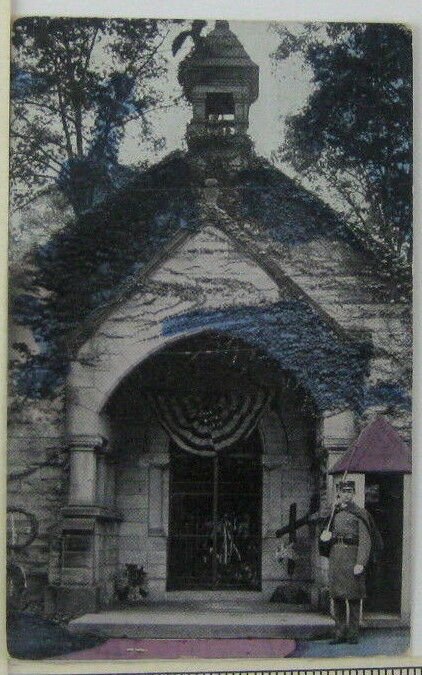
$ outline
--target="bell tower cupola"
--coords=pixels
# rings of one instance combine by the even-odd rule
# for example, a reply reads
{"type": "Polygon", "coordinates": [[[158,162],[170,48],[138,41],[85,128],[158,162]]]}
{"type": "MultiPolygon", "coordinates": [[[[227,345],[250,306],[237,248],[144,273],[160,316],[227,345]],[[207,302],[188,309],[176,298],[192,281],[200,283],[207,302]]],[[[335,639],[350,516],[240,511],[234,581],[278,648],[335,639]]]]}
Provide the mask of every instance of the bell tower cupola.
{"type": "Polygon", "coordinates": [[[228,21],[219,20],[215,22],[215,28],[201,39],[181,63],[179,69],[179,80],[187,99],[192,105],[192,118],[187,129],[187,142],[190,150],[203,150],[207,148],[212,151],[237,150],[242,151],[250,149],[252,144],[247,134],[249,122],[249,107],[258,98],[259,88],[259,67],[253,62],[236,36],[230,29],[228,21]]]}

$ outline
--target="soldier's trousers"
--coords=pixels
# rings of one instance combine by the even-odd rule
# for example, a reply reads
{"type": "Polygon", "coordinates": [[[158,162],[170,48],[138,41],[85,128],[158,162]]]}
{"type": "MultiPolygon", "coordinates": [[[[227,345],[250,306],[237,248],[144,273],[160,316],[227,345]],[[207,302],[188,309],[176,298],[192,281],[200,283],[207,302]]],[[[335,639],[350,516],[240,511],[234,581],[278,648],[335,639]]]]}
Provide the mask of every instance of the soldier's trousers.
{"type": "Polygon", "coordinates": [[[347,639],[353,639],[358,637],[359,632],[360,610],[360,599],[333,598],[334,606],[335,632],[336,638],[347,639]]]}

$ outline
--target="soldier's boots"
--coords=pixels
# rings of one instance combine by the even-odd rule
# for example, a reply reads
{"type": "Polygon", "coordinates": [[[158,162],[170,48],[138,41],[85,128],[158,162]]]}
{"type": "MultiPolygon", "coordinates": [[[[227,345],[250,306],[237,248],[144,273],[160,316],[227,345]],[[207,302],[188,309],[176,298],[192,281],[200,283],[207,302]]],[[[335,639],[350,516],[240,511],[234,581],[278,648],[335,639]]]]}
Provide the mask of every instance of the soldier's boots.
{"type": "Polygon", "coordinates": [[[351,634],[349,635],[335,635],[329,642],[329,644],[335,645],[336,644],[342,644],[346,643],[353,644],[358,644],[359,642],[359,638],[357,634],[351,634]]]}
{"type": "Polygon", "coordinates": [[[347,641],[350,644],[357,644],[359,643],[359,639],[357,635],[353,635],[348,638],[347,641]]]}
{"type": "Polygon", "coordinates": [[[347,641],[347,637],[342,633],[336,633],[333,638],[329,641],[329,644],[333,644],[331,645],[346,643],[347,641]]]}

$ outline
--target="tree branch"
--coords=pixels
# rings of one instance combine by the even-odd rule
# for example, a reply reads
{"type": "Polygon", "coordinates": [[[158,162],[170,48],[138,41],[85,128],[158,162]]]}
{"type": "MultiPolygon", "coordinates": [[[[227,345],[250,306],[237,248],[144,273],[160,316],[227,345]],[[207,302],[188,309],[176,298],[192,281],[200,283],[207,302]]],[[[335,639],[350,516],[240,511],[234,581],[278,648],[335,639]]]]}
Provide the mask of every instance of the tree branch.
{"type": "Polygon", "coordinates": [[[160,48],[164,42],[168,35],[170,31],[170,28],[168,28],[167,31],[160,41],[156,46],[150,53],[148,57],[144,62],[140,64],[139,68],[135,71],[134,76],[136,79],[142,71],[153,59],[157,54],[160,48]]]}
{"type": "MultiPolygon", "coordinates": [[[[39,145],[38,144],[36,150],[47,158],[48,162],[47,164],[51,170],[56,172],[58,174],[62,167],[62,163],[47,152],[44,148],[39,145]],[[50,161],[56,163],[59,168],[55,168],[55,167],[50,165],[50,161]]],[[[11,136],[19,138],[27,142],[28,141],[28,137],[15,131],[11,131],[11,136]]]]}
{"type": "MultiPolygon", "coordinates": [[[[41,108],[44,109],[50,110],[52,113],[60,115],[61,113],[60,109],[54,106],[36,101],[22,99],[18,102],[23,104],[41,108]]],[[[73,118],[67,114],[67,117],[69,121],[74,122],[73,118]]]]}

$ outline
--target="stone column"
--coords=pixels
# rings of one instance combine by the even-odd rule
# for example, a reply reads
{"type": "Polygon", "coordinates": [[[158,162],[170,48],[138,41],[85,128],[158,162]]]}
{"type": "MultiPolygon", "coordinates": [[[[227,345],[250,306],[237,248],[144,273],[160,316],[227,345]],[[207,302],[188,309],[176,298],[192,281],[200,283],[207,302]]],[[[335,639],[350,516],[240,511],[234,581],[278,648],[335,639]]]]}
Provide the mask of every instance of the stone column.
{"type": "Polygon", "coordinates": [[[69,505],[74,506],[90,506],[95,505],[97,496],[96,492],[97,478],[97,453],[100,448],[104,447],[105,442],[104,439],[98,436],[89,436],[85,435],[72,437],[70,445],[70,476],[69,505]]]}
{"type": "Polygon", "coordinates": [[[96,486],[96,502],[98,506],[106,506],[107,473],[108,473],[107,459],[106,454],[102,449],[98,449],[96,457],[97,457],[96,486]]]}
{"type": "Polygon", "coordinates": [[[275,537],[275,532],[280,526],[281,502],[281,497],[282,487],[281,489],[283,467],[286,470],[286,458],[264,455],[262,459],[263,469],[263,529],[262,534],[263,538],[270,537],[275,537]]]}
{"type": "Polygon", "coordinates": [[[168,522],[168,485],[169,463],[168,454],[161,457],[154,457],[154,463],[149,465],[148,470],[148,536],[154,536],[163,537],[167,536],[168,522]]]}
{"type": "Polygon", "coordinates": [[[106,475],[105,498],[105,505],[109,508],[115,508],[115,501],[116,467],[116,461],[117,461],[115,457],[107,457],[106,464],[106,475]]]}
{"type": "Polygon", "coordinates": [[[61,542],[62,555],[59,582],[55,589],[57,611],[72,614],[81,614],[94,611],[105,605],[111,600],[113,592],[114,558],[111,554],[115,545],[116,529],[120,516],[106,505],[107,474],[106,439],[97,435],[73,435],[70,440],[70,484],[68,505],[62,511],[63,516],[61,542]]]}

